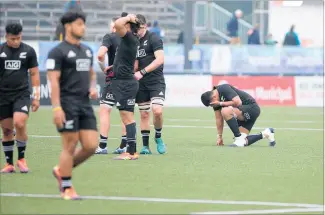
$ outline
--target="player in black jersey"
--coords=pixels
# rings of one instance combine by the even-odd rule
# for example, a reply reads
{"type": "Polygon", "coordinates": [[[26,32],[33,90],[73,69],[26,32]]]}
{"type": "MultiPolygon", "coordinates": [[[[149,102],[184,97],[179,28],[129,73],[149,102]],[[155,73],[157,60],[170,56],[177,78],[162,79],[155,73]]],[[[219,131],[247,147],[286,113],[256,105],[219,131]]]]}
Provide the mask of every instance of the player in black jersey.
{"type": "Polygon", "coordinates": [[[201,99],[202,103],[206,106],[212,106],[215,112],[216,123],[217,127],[218,134],[217,145],[223,145],[223,141],[222,136],[223,132],[224,120],[225,120],[235,137],[234,146],[242,147],[250,145],[261,139],[266,138],[270,141],[270,146],[275,146],[274,129],[272,128],[267,128],[259,134],[249,135],[252,128],[260,114],[260,108],[253,97],[247,93],[232,86],[228,84],[220,84],[222,85],[215,86],[212,91],[209,91],[202,94],[201,99]]]}
{"type": "Polygon", "coordinates": [[[61,23],[65,28],[66,35],[65,40],[51,50],[46,63],[51,90],[51,101],[53,108],[53,119],[56,126],[62,137],[63,147],[58,166],[54,167],[53,172],[58,181],[62,198],[68,200],[80,199],[71,184],[72,169],[82,163],[95,153],[98,143],[98,135],[96,125],[96,119],[90,102],[90,98],[97,99],[96,80],[96,74],[93,69],[93,54],[90,48],[80,42],[85,32],[85,17],[84,13],[71,11],[64,14],[61,19],[61,23]],[[77,149],[77,143],[80,141],[82,147],[77,149]]]}
{"type": "MultiPolygon", "coordinates": [[[[111,89],[111,79],[114,75],[113,72],[112,67],[115,57],[116,51],[120,42],[120,36],[116,32],[115,25],[115,21],[119,18],[115,17],[117,18],[113,18],[110,26],[111,28],[111,33],[105,35],[103,38],[102,44],[99,49],[98,54],[98,61],[99,65],[102,70],[106,75],[105,85],[102,89],[100,104],[99,116],[100,122],[100,140],[99,145],[96,151],[96,154],[107,154],[107,136],[109,132],[110,126],[110,114],[112,109],[115,105],[116,101],[111,89]],[[108,56],[108,67],[106,67],[105,62],[105,57],[106,53],[108,56]]],[[[116,154],[120,154],[126,151],[126,132],[124,124],[122,122],[122,135],[120,147],[119,147],[112,153],[116,154]]]]}
{"type": "Polygon", "coordinates": [[[127,139],[127,152],[120,155],[115,159],[122,160],[133,160],[138,159],[138,155],[136,152],[136,124],[134,118],[135,97],[138,90],[138,81],[134,77],[134,67],[139,43],[137,33],[140,25],[135,15],[131,14],[127,16],[119,18],[115,23],[116,32],[120,35],[121,41],[114,61],[113,68],[114,76],[111,87],[116,100],[116,105],[119,110],[122,121],[126,125],[127,139]]]}
{"type": "Polygon", "coordinates": [[[14,127],[16,130],[16,142],[18,150],[18,157],[17,166],[20,170],[21,173],[27,173],[29,170],[25,159],[26,144],[28,138],[26,128],[31,101],[29,88],[28,71],[31,78],[33,92],[32,111],[34,112],[38,110],[40,97],[40,81],[37,57],[34,49],[30,46],[22,42],[22,25],[18,23],[10,23],[6,25],[6,42],[0,45],[0,122],[3,134],[2,144],[6,160],[6,165],[1,171],[1,173],[10,173],[15,172],[15,168],[13,164],[14,134],[14,127]]]}
{"type": "Polygon", "coordinates": [[[137,94],[136,101],[138,104],[141,116],[141,121],[140,125],[143,143],[143,147],[139,154],[151,154],[151,151],[149,147],[150,121],[150,108],[152,108],[153,116],[153,122],[155,130],[155,141],[157,144],[157,149],[158,153],[163,154],[166,152],[166,148],[161,136],[163,121],[163,107],[164,103],[166,86],[163,72],[164,58],[163,43],[161,39],[154,33],[147,30],[146,21],[145,17],[138,13],[137,18],[143,23],[140,27],[138,34],[140,38],[140,46],[138,51],[137,60],[138,70],[135,74],[135,76],[139,81],[139,90],[137,94]]]}

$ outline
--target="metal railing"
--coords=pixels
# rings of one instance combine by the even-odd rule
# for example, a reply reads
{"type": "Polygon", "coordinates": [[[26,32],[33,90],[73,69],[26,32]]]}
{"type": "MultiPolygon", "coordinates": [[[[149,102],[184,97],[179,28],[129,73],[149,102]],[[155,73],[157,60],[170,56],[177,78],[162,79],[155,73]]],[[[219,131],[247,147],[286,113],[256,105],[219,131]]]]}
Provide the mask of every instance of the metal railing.
{"type": "MultiPolygon", "coordinates": [[[[209,7],[210,21],[210,28],[212,32],[218,35],[224,39],[228,41],[231,39],[227,36],[228,32],[227,31],[227,25],[228,21],[232,18],[233,14],[225,9],[216,4],[212,2],[211,2],[209,7]]],[[[245,21],[240,19],[239,21],[239,25],[238,34],[240,38],[242,43],[246,44],[248,39],[247,31],[252,28],[254,27],[249,23],[245,21]]]]}

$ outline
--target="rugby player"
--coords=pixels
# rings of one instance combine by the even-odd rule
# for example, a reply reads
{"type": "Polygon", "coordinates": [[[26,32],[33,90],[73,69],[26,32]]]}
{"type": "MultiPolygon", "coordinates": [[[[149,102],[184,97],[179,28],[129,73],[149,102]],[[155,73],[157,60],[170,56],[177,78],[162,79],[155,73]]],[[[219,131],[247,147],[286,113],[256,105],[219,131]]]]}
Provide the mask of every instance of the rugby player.
{"type": "Polygon", "coordinates": [[[93,54],[90,48],[80,42],[85,33],[85,15],[81,12],[70,11],[64,14],[61,19],[61,23],[65,28],[66,35],[65,40],[51,50],[46,63],[51,91],[51,101],[53,109],[53,120],[62,138],[62,151],[59,160],[59,164],[53,168],[53,173],[58,182],[62,198],[66,200],[71,200],[80,199],[72,185],[72,169],[85,161],[94,154],[98,144],[98,135],[96,125],[96,120],[93,109],[90,102],[90,98],[97,99],[96,78],[96,74],[93,69],[93,54]],[[76,148],[79,141],[80,141],[82,148],[76,148]]]}
{"type": "Polygon", "coordinates": [[[153,117],[153,122],[155,130],[155,141],[157,145],[157,149],[158,153],[163,154],[166,152],[166,148],[162,138],[163,116],[163,107],[164,103],[166,86],[163,72],[164,62],[164,58],[163,43],[159,36],[154,33],[147,30],[146,20],[144,16],[138,13],[137,17],[142,23],[138,32],[140,39],[140,46],[138,51],[136,67],[137,71],[135,74],[136,79],[139,80],[139,90],[137,94],[136,101],[139,107],[141,118],[140,124],[143,144],[143,147],[139,154],[150,154],[152,153],[149,147],[150,123],[150,110],[152,107],[153,117]]]}
{"type": "Polygon", "coordinates": [[[134,66],[136,58],[139,42],[137,35],[138,30],[140,25],[135,15],[130,14],[125,17],[122,17],[115,21],[115,25],[116,31],[121,38],[121,41],[117,51],[113,66],[114,77],[112,80],[111,88],[116,101],[116,106],[119,110],[120,116],[123,123],[126,127],[127,139],[127,152],[122,154],[114,159],[123,160],[135,160],[139,157],[136,151],[136,123],[134,119],[134,110],[136,94],[139,86],[138,81],[134,77],[134,66]]]}
{"type": "Polygon", "coordinates": [[[212,91],[208,91],[202,94],[201,100],[204,105],[208,107],[210,106],[214,108],[217,129],[218,133],[217,145],[223,145],[223,139],[222,137],[224,124],[224,120],[225,120],[235,137],[235,142],[234,140],[233,146],[243,147],[248,146],[260,140],[265,138],[269,140],[270,147],[276,145],[274,134],[274,128],[267,128],[259,134],[249,135],[252,128],[260,114],[260,108],[255,99],[251,95],[228,84],[220,84],[222,85],[215,86],[212,91]]]}
{"type": "Polygon", "coordinates": [[[40,79],[37,58],[35,50],[30,46],[22,42],[22,32],[23,28],[20,23],[8,23],[6,26],[6,42],[0,45],[0,122],[3,134],[2,144],[6,160],[6,165],[1,171],[1,173],[11,173],[16,171],[13,162],[14,138],[14,127],[16,130],[16,143],[18,151],[18,157],[17,166],[21,173],[27,173],[29,170],[25,158],[26,146],[28,137],[26,128],[31,102],[29,87],[28,72],[31,78],[32,87],[33,91],[32,110],[34,112],[38,110],[40,103],[40,79]]]}
{"type": "MultiPolygon", "coordinates": [[[[116,104],[114,96],[111,89],[111,79],[114,75],[112,68],[116,52],[120,42],[120,36],[116,32],[115,25],[115,21],[119,18],[113,18],[111,22],[110,27],[111,33],[105,35],[103,38],[102,44],[98,52],[98,61],[99,65],[102,70],[106,75],[105,85],[102,89],[100,104],[99,116],[100,122],[100,140],[99,145],[95,153],[98,154],[107,154],[107,136],[109,132],[110,126],[110,115],[112,108],[116,104]],[[105,57],[106,53],[108,56],[108,67],[105,66],[105,57]]],[[[124,124],[122,122],[122,134],[121,143],[119,147],[112,153],[116,154],[120,154],[126,151],[126,132],[124,124]]]]}

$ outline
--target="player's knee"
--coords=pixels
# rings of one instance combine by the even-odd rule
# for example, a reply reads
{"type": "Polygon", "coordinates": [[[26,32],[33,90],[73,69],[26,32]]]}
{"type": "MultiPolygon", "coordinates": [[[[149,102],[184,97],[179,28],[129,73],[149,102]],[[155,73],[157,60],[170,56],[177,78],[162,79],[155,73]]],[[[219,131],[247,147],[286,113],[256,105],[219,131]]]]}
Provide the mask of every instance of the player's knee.
{"type": "Polygon", "coordinates": [[[224,118],[228,118],[233,116],[233,111],[231,107],[224,107],[221,109],[221,113],[223,117],[224,118]]]}
{"type": "Polygon", "coordinates": [[[13,129],[6,128],[2,128],[3,137],[3,141],[13,140],[12,139],[14,138],[14,134],[13,129]]]}
{"type": "Polygon", "coordinates": [[[151,119],[150,118],[150,113],[146,111],[140,111],[141,119],[143,121],[151,119]]]}
{"type": "Polygon", "coordinates": [[[152,109],[154,117],[158,117],[162,116],[163,110],[163,106],[159,105],[153,105],[152,109]]]}
{"type": "Polygon", "coordinates": [[[14,120],[14,127],[19,130],[20,129],[24,129],[26,125],[26,124],[25,120],[21,119],[16,119],[18,120],[14,120]]]}
{"type": "Polygon", "coordinates": [[[86,145],[85,147],[84,145],[84,150],[85,150],[91,154],[94,154],[98,146],[98,142],[97,144],[98,140],[96,143],[86,145]]]}

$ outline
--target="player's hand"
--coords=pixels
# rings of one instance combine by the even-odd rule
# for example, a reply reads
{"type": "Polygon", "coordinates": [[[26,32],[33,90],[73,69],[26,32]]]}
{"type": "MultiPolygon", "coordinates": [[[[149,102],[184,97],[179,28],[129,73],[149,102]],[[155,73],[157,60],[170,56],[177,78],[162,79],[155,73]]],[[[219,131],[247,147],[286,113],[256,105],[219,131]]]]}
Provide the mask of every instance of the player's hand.
{"type": "Polygon", "coordinates": [[[143,76],[140,71],[136,71],[138,72],[135,72],[134,76],[136,80],[140,80],[143,76]]]}
{"type": "Polygon", "coordinates": [[[89,97],[92,99],[97,99],[98,97],[97,88],[92,87],[91,89],[90,87],[89,93],[89,97]]]}
{"type": "Polygon", "coordinates": [[[32,112],[36,112],[38,109],[40,105],[40,101],[36,99],[33,99],[32,104],[32,112]]]}
{"type": "Polygon", "coordinates": [[[137,22],[137,18],[136,15],[132,14],[128,14],[129,19],[130,17],[130,22],[135,23],[137,22]]]}
{"type": "Polygon", "coordinates": [[[220,101],[213,101],[215,102],[211,102],[210,105],[212,107],[220,107],[220,101]]]}
{"type": "Polygon", "coordinates": [[[54,110],[54,120],[53,118],[54,124],[55,124],[57,128],[62,128],[64,127],[64,123],[66,122],[65,114],[61,107],[56,107],[60,109],[55,110],[54,108],[53,112],[54,110]]]}
{"type": "Polygon", "coordinates": [[[224,146],[223,141],[223,140],[222,136],[219,136],[217,140],[217,141],[216,145],[219,146],[224,146]]]}
{"type": "Polygon", "coordinates": [[[113,65],[109,66],[107,66],[104,70],[104,74],[108,74],[108,72],[112,69],[113,65]]]}

